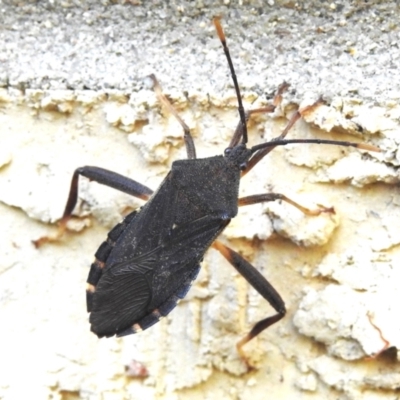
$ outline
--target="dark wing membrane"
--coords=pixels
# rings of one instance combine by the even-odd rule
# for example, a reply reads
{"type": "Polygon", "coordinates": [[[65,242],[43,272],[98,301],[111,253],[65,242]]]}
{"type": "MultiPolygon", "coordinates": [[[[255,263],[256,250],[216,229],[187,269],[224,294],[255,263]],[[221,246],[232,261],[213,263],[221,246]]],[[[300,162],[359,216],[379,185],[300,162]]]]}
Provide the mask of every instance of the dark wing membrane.
{"type": "Polygon", "coordinates": [[[145,272],[153,268],[147,263],[145,263],[145,257],[141,257],[137,260],[133,259],[129,262],[126,262],[121,265],[104,272],[97,286],[93,296],[93,306],[90,316],[91,330],[100,337],[108,336],[113,336],[119,331],[131,325],[147,314],[147,307],[152,297],[151,282],[145,272]],[[142,263],[147,264],[145,268],[142,263]]]}

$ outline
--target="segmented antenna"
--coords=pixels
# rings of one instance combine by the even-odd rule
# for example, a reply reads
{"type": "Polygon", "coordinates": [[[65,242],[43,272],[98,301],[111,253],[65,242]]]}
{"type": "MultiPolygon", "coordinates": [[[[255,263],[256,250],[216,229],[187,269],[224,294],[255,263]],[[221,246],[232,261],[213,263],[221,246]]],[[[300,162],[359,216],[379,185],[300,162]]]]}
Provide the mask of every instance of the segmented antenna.
{"type": "Polygon", "coordinates": [[[226,42],[226,38],[222,27],[220,23],[220,17],[214,17],[213,20],[216,30],[223,47],[229,66],[235,89],[238,102],[238,110],[242,127],[242,143],[246,144],[248,140],[247,129],[246,117],[243,105],[240,91],[236,75],[232,61],[228,47],[226,42]]]}

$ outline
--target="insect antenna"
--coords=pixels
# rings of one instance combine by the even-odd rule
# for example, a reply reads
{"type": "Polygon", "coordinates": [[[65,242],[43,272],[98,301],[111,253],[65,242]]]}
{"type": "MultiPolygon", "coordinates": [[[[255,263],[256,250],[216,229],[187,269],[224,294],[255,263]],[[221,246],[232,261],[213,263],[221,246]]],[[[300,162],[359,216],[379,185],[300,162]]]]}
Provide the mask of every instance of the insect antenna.
{"type": "Polygon", "coordinates": [[[352,142],[331,140],[317,139],[292,139],[288,140],[274,140],[254,146],[250,149],[253,154],[259,150],[266,148],[298,143],[321,144],[336,145],[338,146],[353,147],[364,150],[380,152],[382,150],[375,146],[369,144],[363,143],[358,143],[352,142]]]}
{"type": "Polygon", "coordinates": [[[220,17],[214,17],[213,20],[216,30],[223,47],[224,52],[226,56],[234,85],[238,102],[238,110],[240,118],[242,134],[242,143],[246,144],[248,140],[247,129],[247,121],[246,116],[243,105],[240,91],[236,75],[228,47],[226,42],[226,38],[222,27],[220,23],[220,17]]]}

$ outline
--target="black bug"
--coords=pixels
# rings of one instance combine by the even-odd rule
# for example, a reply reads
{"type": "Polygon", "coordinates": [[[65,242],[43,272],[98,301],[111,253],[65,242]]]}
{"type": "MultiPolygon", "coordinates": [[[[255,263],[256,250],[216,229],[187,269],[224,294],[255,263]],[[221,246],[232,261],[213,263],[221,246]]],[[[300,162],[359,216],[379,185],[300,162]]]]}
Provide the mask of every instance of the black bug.
{"type": "MultiPolygon", "coordinates": [[[[182,124],[188,159],[175,161],[169,173],[155,192],[134,180],[100,168],[87,166],[77,169],[73,175],[69,196],[60,226],[60,235],[63,231],[77,202],[78,192],[78,177],[82,176],[148,201],[141,209],[133,212],[109,232],[108,236],[98,249],[87,280],[87,308],[90,313],[91,330],[99,337],[122,336],[134,333],[148,328],[168,314],[187,293],[200,268],[200,263],[207,249],[211,246],[218,250],[269,303],[277,313],[259,321],[237,345],[240,355],[244,358],[243,345],[283,317],[286,311],[284,303],[277,291],[254,267],[237,253],[215,239],[238,213],[238,207],[262,202],[278,200],[287,201],[309,215],[332,211],[327,209],[309,210],[280,194],[268,193],[238,198],[239,183],[241,176],[252,168],[276,146],[302,142],[330,144],[355,147],[373,151],[378,148],[364,144],[323,140],[284,140],[285,136],[296,120],[300,118],[301,111],[295,115],[281,135],[272,141],[247,148],[247,121],[252,113],[273,112],[285,87],[280,87],[274,105],[245,113],[236,77],[223,31],[218,19],[213,20],[228,61],[237,96],[240,121],[231,142],[223,155],[201,159],[197,159],[193,140],[189,129],[163,94],[155,77],[151,75],[158,98],[182,124]]],[[[38,245],[55,238],[46,237],[34,242],[38,245]]]]}

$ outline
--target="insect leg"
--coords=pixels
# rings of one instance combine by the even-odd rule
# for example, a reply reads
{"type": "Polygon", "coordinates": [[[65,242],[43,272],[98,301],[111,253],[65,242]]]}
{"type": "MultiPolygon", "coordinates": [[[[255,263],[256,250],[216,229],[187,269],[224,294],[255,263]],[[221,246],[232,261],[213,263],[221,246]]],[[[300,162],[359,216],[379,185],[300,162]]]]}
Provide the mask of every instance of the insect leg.
{"type": "Polygon", "coordinates": [[[179,115],[175,108],[173,107],[171,103],[163,93],[160,85],[154,74],[149,75],[153,82],[153,87],[156,94],[159,100],[169,111],[178,121],[182,127],[184,132],[184,140],[186,148],[187,154],[188,159],[196,159],[196,152],[194,142],[190,132],[190,128],[187,125],[179,115]]]}
{"type": "Polygon", "coordinates": [[[152,190],[136,181],[114,172],[102,168],[89,166],[85,166],[77,169],[74,172],[71,182],[70,190],[66,206],[64,212],[63,217],[70,216],[77,202],[78,188],[78,180],[79,176],[84,176],[90,180],[126,193],[147,201],[153,192],[152,190]]]}
{"type": "MultiPolygon", "coordinates": [[[[298,110],[290,119],[286,126],[280,135],[271,140],[271,142],[281,140],[285,138],[287,134],[296,122],[305,115],[317,106],[322,104],[322,99],[318,99],[315,103],[298,110]]],[[[242,173],[242,178],[246,174],[260,161],[276,147],[271,147],[265,148],[258,151],[252,156],[248,163],[246,169],[242,173]]]]}
{"type": "Polygon", "coordinates": [[[237,343],[237,349],[239,354],[244,361],[249,364],[246,356],[242,348],[245,344],[255,337],[267,328],[277,322],[284,317],[286,310],[285,305],[280,295],[258,270],[236,252],[218,241],[215,241],[212,246],[220,252],[232,265],[250,284],[257,292],[269,302],[272,307],[276,310],[277,314],[266,318],[257,322],[246,336],[237,343]]]}
{"type": "MultiPolygon", "coordinates": [[[[272,104],[270,104],[264,107],[255,109],[249,110],[245,112],[246,123],[252,115],[259,113],[267,113],[274,112],[277,106],[279,106],[282,100],[282,95],[285,90],[290,86],[285,82],[279,86],[277,92],[274,97],[272,104]]],[[[243,134],[243,126],[241,120],[239,122],[230,143],[229,142],[228,148],[232,148],[238,144],[243,134]]]]}
{"type": "Polygon", "coordinates": [[[50,241],[57,241],[65,232],[67,223],[71,216],[72,212],[76,205],[78,197],[78,187],[79,175],[83,176],[91,180],[129,194],[144,200],[147,200],[153,192],[151,189],[131,179],[111,171],[97,167],[85,166],[75,170],[72,179],[68,198],[62,218],[58,224],[58,230],[55,236],[45,236],[33,241],[35,247],[39,247],[43,244],[50,241]]]}
{"type": "Polygon", "coordinates": [[[279,200],[285,201],[298,209],[307,215],[311,215],[313,216],[321,214],[323,212],[327,212],[334,213],[334,208],[327,208],[323,207],[316,209],[310,209],[305,207],[294,201],[282,194],[276,193],[266,193],[264,194],[260,194],[243,197],[238,199],[238,207],[243,206],[255,204],[259,203],[264,202],[279,200]]]}

